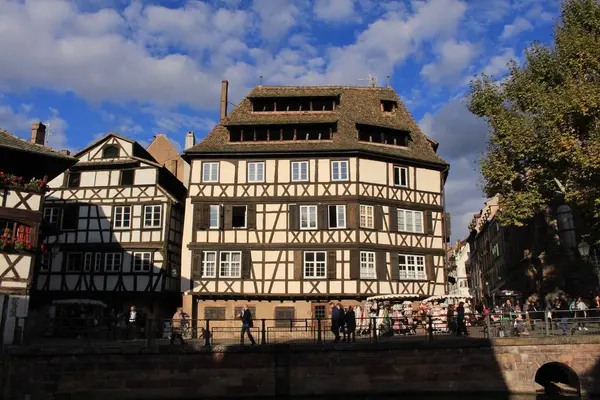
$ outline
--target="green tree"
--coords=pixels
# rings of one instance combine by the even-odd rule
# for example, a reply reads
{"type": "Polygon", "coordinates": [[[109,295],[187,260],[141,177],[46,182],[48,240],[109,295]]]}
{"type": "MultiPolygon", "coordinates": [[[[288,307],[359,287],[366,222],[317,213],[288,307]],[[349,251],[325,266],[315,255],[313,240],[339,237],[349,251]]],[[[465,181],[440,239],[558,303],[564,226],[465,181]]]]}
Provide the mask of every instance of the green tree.
{"type": "Polygon", "coordinates": [[[490,197],[497,193],[501,195],[501,213],[499,217],[504,225],[521,225],[538,213],[565,202],[583,214],[595,241],[600,238],[600,119],[600,0],[565,0],[560,17],[555,26],[553,43],[549,46],[534,42],[525,52],[525,63],[521,66],[511,60],[508,75],[500,81],[485,75],[471,82],[471,92],[468,97],[468,107],[471,112],[487,120],[490,130],[487,152],[480,160],[484,192],[490,197]]]}

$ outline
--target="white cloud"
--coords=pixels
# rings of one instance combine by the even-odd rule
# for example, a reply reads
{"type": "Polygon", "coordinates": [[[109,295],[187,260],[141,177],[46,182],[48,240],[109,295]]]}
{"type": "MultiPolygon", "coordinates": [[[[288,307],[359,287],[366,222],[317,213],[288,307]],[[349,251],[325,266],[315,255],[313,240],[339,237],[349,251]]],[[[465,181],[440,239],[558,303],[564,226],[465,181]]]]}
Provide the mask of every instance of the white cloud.
{"type": "Polygon", "coordinates": [[[437,53],[437,59],[433,62],[423,66],[420,74],[431,83],[439,83],[447,79],[447,84],[454,84],[455,82],[449,79],[457,76],[466,68],[477,53],[476,47],[471,42],[458,42],[453,39],[449,39],[438,46],[437,53]]]}
{"type": "Polygon", "coordinates": [[[253,0],[252,8],[258,14],[261,33],[264,38],[273,41],[280,41],[298,22],[301,16],[300,14],[302,9],[306,5],[304,1],[282,0],[272,1],[274,0],[253,0]]]}
{"type": "Polygon", "coordinates": [[[70,151],[74,150],[69,146],[66,131],[68,127],[68,123],[64,119],[60,117],[60,113],[57,109],[49,108],[50,115],[42,121],[47,125],[46,142],[46,146],[59,150],[65,149],[70,151]]]}
{"type": "Polygon", "coordinates": [[[346,20],[353,17],[355,12],[355,0],[316,0],[315,3],[314,10],[315,16],[319,19],[329,21],[337,21],[346,20]]]}
{"type": "Polygon", "coordinates": [[[515,59],[515,54],[514,49],[510,48],[505,48],[501,54],[492,57],[489,61],[487,65],[483,70],[484,74],[498,78],[502,75],[507,71],[507,65],[511,60],[515,59]]]}
{"type": "Polygon", "coordinates": [[[502,33],[499,39],[508,39],[519,35],[522,33],[533,29],[533,25],[526,19],[522,17],[517,17],[512,24],[505,25],[502,33]]]}

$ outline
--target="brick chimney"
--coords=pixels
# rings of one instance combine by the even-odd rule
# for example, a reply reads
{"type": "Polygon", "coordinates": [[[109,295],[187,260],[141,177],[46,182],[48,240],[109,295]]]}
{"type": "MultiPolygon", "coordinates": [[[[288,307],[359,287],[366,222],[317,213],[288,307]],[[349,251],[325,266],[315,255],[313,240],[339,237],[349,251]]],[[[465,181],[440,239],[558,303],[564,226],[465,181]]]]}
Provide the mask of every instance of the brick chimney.
{"type": "Polygon", "coordinates": [[[44,145],[45,141],[46,130],[46,126],[43,123],[39,122],[40,123],[36,123],[32,124],[31,131],[31,137],[30,142],[34,144],[44,145]]]}
{"type": "Polygon", "coordinates": [[[227,79],[222,81],[221,95],[220,116],[221,120],[225,118],[227,114],[228,98],[228,83],[227,79]]]}
{"type": "Polygon", "coordinates": [[[60,150],[59,153],[63,155],[70,156],[70,151],[68,150],[60,150]]]}

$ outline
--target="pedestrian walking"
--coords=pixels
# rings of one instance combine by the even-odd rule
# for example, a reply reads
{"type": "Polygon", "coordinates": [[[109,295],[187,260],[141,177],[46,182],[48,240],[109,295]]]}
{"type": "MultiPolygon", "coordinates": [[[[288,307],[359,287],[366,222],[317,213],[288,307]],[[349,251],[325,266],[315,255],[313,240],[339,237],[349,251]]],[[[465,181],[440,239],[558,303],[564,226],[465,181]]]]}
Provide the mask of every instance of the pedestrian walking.
{"type": "Polygon", "coordinates": [[[251,312],[246,304],[238,315],[238,316],[242,321],[242,326],[240,340],[240,344],[243,345],[244,343],[244,336],[246,333],[252,345],[257,345],[251,333],[251,328],[253,328],[253,320],[251,312]]]}
{"type": "Polygon", "coordinates": [[[356,342],[355,336],[356,326],[356,317],[354,309],[351,305],[350,307],[349,305],[348,310],[345,314],[345,320],[346,330],[348,338],[348,341],[356,342]]]}
{"type": "Polygon", "coordinates": [[[126,339],[129,340],[135,340],[136,336],[137,325],[137,321],[138,313],[136,309],[135,305],[132,305],[128,314],[127,325],[127,330],[126,339]]]}
{"type": "Polygon", "coordinates": [[[457,310],[457,336],[468,336],[468,333],[466,325],[464,303],[460,302],[458,307],[457,310]]]}
{"type": "Polygon", "coordinates": [[[452,305],[448,305],[447,314],[447,322],[449,331],[452,335],[457,333],[457,329],[456,325],[455,316],[454,306],[452,305]]]}
{"type": "Polygon", "coordinates": [[[344,343],[347,339],[346,326],[345,315],[345,311],[341,303],[338,303],[337,306],[339,313],[338,315],[339,321],[338,323],[340,331],[340,336],[344,338],[343,339],[344,343]]]}
{"type": "Polygon", "coordinates": [[[339,308],[335,305],[336,304],[332,302],[330,303],[331,315],[331,330],[334,335],[334,342],[339,342],[340,340],[340,312],[339,308]]]}
{"type": "Polygon", "coordinates": [[[183,337],[183,331],[187,326],[187,321],[189,318],[188,314],[183,311],[182,307],[178,307],[175,313],[172,318],[171,328],[172,327],[170,342],[172,346],[177,338],[182,345],[186,345],[185,341],[183,337]]]}
{"type": "Polygon", "coordinates": [[[585,325],[585,320],[587,317],[587,312],[588,308],[584,301],[583,301],[582,297],[578,297],[576,305],[576,310],[577,322],[578,330],[583,330],[588,331],[588,329],[585,325]]]}

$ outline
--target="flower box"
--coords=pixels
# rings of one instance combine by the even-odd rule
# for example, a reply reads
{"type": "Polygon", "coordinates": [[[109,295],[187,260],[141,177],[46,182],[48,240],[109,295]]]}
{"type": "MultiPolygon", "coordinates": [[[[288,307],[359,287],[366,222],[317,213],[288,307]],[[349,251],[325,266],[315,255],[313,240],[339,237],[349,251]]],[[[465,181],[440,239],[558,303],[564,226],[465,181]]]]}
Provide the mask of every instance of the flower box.
{"type": "Polygon", "coordinates": [[[39,179],[33,178],[28,182],[23,178],[12,174],[8,174],[0,171],[0,187],[13,190],[26,191],[39,192],[41,193],[47,189],[47,183],[43,179],[39,179]]]}

